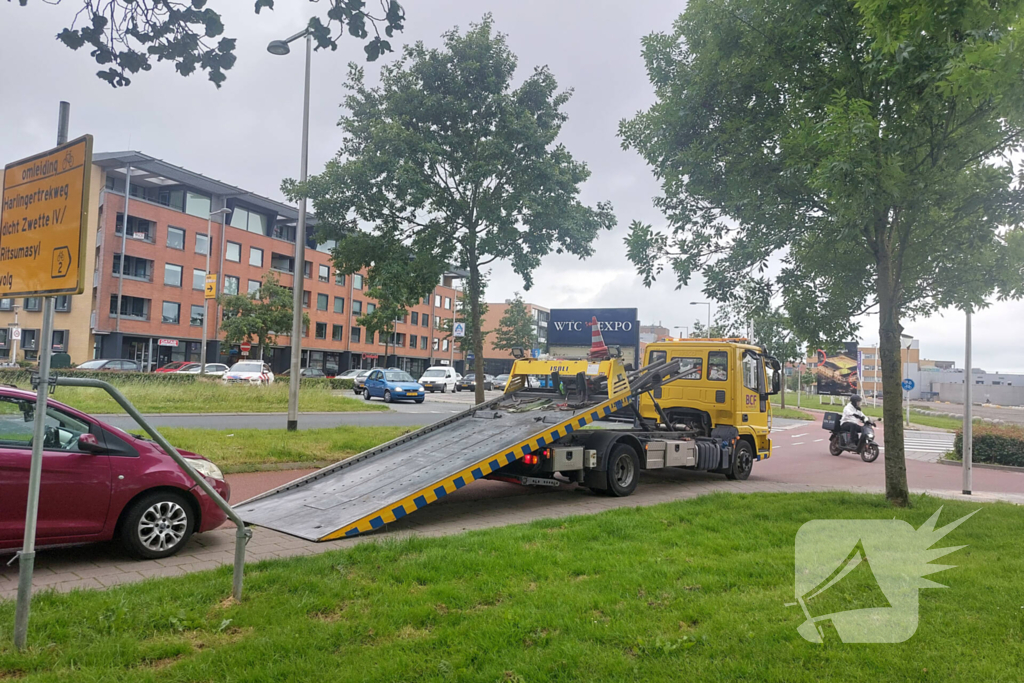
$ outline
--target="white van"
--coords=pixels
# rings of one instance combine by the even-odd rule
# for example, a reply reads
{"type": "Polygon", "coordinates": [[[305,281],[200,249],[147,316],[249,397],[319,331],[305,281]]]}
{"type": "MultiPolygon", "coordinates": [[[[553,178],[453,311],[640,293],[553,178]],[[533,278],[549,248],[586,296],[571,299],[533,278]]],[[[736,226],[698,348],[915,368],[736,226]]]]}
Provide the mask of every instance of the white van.
{"type": "Polygon", "coordinates": [[[423,385],[425,391],[432,393],[439,390],[443,393],[450,391],[458,391],[457,381],[462,377],[450,366],[432,366],[427,369],[419,379],[419,383],[423,385]]]}

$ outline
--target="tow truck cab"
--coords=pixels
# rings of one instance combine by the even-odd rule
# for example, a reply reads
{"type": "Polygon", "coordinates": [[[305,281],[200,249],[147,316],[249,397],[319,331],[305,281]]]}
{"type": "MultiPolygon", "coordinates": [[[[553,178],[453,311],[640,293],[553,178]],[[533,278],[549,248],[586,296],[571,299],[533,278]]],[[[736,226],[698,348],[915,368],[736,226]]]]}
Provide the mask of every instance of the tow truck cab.
{"type": "Polygon", "coordinates": [[[716,427],[727,426],[735,427],[740,437],[749,443],[758,460],[771,456],[770,430],[771,412],[769,397],[781,391],[781,368],[779,362],[767,354],[765,349],[737,339],[682,339],[648,344],[644,352],[644,365],[676,360],[680,362],[681,378],[642,395],[639,401],[639,411],[642,417],[663,424],[668,420],[667,428],[709,436],[716,427]]]}

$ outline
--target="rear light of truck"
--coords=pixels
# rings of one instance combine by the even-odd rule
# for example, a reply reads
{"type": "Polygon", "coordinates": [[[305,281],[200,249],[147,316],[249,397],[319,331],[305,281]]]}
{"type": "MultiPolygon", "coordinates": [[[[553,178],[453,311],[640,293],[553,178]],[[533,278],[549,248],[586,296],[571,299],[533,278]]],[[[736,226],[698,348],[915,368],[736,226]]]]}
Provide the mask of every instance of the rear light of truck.
{"type": "Polygon", "coordinates": [[[534,454],[530,453],[524,457],[524,463],[528,465],[536,465],[538,462],[538,457],[534,454]]]}

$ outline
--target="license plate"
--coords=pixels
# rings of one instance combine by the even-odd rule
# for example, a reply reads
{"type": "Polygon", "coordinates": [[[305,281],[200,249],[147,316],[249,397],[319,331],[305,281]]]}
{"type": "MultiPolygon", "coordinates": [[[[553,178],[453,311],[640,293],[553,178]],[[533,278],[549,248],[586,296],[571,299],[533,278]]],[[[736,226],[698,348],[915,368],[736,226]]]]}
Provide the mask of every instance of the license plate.
{"type": "Polygon", "coordinates": [[[418,394],[418,392],[414,391],[411,391],[407,392],[408,397],[409,396],[417,396],[418,394]]]}

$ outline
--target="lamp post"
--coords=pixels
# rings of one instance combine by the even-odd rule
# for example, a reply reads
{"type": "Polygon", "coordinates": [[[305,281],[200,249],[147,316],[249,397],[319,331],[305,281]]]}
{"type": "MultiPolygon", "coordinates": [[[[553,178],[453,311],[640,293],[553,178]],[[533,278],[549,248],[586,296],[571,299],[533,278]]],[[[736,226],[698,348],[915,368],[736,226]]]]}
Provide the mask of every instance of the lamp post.
{"type": "MultiPolygon", "coordinates": [[[[208,306],[209,298],[207,298],[204,290],[204,312],[202,334],[200,375],[206,375],[208,336],[208,306]]],[[[208,217],[205,276],[210,274],[210,255],[212,243],[212,237],[211,233],[212,225],[212,218],[216,215],[222,216],[231,211],[227,208],[223,208],[210,213],[208,217]]],[[[215,315],[217,309],[215,304],[215,315]]]]}
{"type": "MultiPolygon", "coordinates": [[[[289,378],[289,399],[287,425],[288,431],[296,431],[298,426],[298,398],[301,375],[302,304],[306,233],[306,198],[304,194],[300,199],[296,237],[295,259],[293,281],[293,319],[291,339],[291,358],[289,378]]],[[[300,184],[307,182],[310,78],[312,43],[312,33],[308,27],[288,38],[270,42],[267,49],[272,54],[280,57],[290,53],[289,43],[305,36],[306,44],[303,112],[300,172],[300,184]]]]}
{"type": "Polygon", "coordinates": [[[692,301],[689,305],[702,305],[707,306],[708,311],[707,318],[707,326],[706,335],[710,340],[711,334],[711,302],[704,302],[692,301]]]}
{"type": "MultiPolygon", "coordinates": [[[[904,377],[909,379],[910,357],[910,351],[912,346],[913,338],[909,338],[907,342],[906,350],[905,373],[904,377]]],[[[910,391],[906,390],[906,423],[908,427],[910,424],[910,414],[911,410],[910,405],[910,391]]]]}
{"type": "Polygon", "coordinates": [[[672,326],[674,327],[672,328],[677,330],[682,329],[686,331],[685,334],[687,339],[688,337],[689,339],[689,326],[672,326]]]}
{"type": "Polygon", "coordinates": [[[964,408],[962,432],[962,494],[967,495],[972,495],[973,439],[973,404],[972,321],[972,310],[967,308],[966,316],[965,360],[964,381],[964,408]]]}

